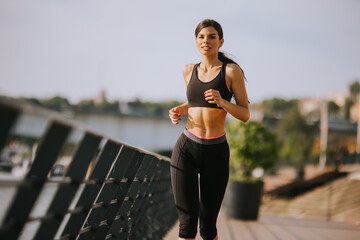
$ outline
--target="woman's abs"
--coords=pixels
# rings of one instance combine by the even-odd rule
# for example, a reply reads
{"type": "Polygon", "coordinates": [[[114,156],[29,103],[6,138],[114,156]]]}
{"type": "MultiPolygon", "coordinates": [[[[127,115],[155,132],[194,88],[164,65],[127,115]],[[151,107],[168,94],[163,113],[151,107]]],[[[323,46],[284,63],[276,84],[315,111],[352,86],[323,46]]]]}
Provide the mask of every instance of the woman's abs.
{"type": "Polygon", "coordinates": [[[197,136],[205,138],[209,138],[216,137],[224,133],[224,127],[225,123],[226,113],[223,109],[210,108],[198,107],[192,107],[188,109],[188,114],[187,129],[197,136]]]}

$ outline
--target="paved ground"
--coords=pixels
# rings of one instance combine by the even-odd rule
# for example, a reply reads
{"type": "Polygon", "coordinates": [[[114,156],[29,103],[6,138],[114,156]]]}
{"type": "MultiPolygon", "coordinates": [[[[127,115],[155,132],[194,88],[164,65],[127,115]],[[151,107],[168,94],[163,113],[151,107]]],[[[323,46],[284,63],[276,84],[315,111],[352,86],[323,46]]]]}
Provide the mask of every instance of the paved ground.
{"type": "MultiPolygon", "coordinates": [[[[258,221],[243,221],[232,219],[228,219],[224,216],[221,213],[218,220],[218,225],[219,239],[222,240],[298,240],[302,239],[307,240],[360,240],[360,227],[341,222],[329,222],[322,220],[302,219],[275,217],[277,216],[261,216],[258,221]]],[[[178,232],[177,226],[177,222],[174,227],[170,230],[163,240],[176,240],[178,232]]],[[[201,238],[197,236],[196,240],[200,240],[201,238]]]]}
{"type": "MultiPolygon", "coordinates": [[[[344,222],[329,222],[325,220],[316,220],[309,218],[282,217],[263,213],[258,220],[253,222],[228,219],[220,212],[218,223],[219,240],[302,240],[360,240],[360,226],[351,225],[344,222]]],[[[295,177],[295,173],[294,169],[285,167],[274,176],[266,176],[264,179],[265,183],[264,190],[269,191],[282,185],[292,182],[295,177]]],[[[315,166],[307,166],[305,170],[305,179],[310,179],[326,172],[334,170],[331,168],[319,169],[315,166]]],[[[178,223],[171,229],[163,240],[176,240],[178,233],[178,223]]],[[[351,171],[344,169],[344,171],[350,172],[355,170],[360,173],[360,164],[356,169],[352,166],[347,166],[351,171]]],[[[202,239],[198,235],[196,240],[202,239]]]]}

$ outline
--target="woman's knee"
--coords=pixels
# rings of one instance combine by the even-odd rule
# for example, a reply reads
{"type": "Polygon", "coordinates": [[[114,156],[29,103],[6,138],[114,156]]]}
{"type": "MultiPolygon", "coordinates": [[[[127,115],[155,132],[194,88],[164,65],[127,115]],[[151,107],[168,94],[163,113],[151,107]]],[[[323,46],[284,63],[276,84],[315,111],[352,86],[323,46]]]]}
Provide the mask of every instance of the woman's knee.
{"type": "Polygon", "coordinates": [[[198,216],[198,215],[194,213],[194,214],[185,213],[178,209],[179,213],[179,223],[180,221],[179,228],[179,237],[182,238],[195,238],[196,234],[197,234],[198,216]]]}
{"type": "Polygon", "coordinates": [[[217,234],[217,230],[216,227],[214,228],[206,228],[200,229],[200,236],[201,236],[203,240],[212,240],[216,239],[217,234]]]}
{"type": "Polygon", "coordinates": [[[179,229],[179,236],[180,238],[184,238],[188,239],[195,238],[197,233],[197,225],[194,226],[194,224],[180,224],[179,229]]]}
{"type": "Polygon", "coordinates": [[[207,219],[200,218],[200,236],[205,240],[212,240],[217,237],[216,219],[216,218],[214,219],[210,217],[211,218],[205,218],[207,219]]]}

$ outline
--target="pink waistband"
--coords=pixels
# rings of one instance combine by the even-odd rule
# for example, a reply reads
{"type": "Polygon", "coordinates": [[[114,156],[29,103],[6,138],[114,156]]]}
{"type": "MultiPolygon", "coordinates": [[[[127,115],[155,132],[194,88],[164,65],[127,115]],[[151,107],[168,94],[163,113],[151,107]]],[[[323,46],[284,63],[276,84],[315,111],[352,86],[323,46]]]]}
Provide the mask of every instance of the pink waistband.
{"type": "Polygon", "coordinates": [[[185,128],[183,133],[189,138],[194,141],[200,144],[207,145],[209,145],[218,144],[226,141],[226,137],[225,133],[224,133],[217,137],[213,137],[209,138],[199,136],[190,131],[189,129],[185,128]]]}
{"type": "Polygon", "coordinates": [[[186,127],[186,131],[187,130],[191,133],[197,137],[201,139],[214,139],[219,138],[225,135],[225,132],[218,136],[212,137],[203,137],[196,134],[192,131],[186,127]]]}

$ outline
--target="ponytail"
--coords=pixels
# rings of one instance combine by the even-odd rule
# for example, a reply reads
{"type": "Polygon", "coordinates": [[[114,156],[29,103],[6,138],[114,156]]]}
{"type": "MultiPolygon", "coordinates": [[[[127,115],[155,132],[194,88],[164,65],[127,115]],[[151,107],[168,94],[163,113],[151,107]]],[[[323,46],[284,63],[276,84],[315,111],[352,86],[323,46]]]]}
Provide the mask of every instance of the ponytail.
{"type": "Polygon", "coordinates": [[[218,58],[221,62],[226,63],[231,63],[235,64],[239,66],[243,74],[245,81],[246,79],[243,69],[233,60],[228,57],[222,52],[219,51],[218,54],[218,58]]]}
{"type": "Polygon", "coordinates": [[[226,63],[233,63],[237,65],[238,65],[235,61],[227,57],[224,53],[219,51],[218,54],[218,58],[221,62],[226,63]]]}

